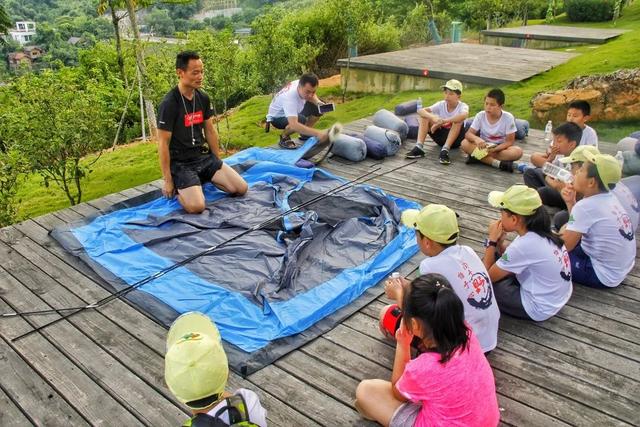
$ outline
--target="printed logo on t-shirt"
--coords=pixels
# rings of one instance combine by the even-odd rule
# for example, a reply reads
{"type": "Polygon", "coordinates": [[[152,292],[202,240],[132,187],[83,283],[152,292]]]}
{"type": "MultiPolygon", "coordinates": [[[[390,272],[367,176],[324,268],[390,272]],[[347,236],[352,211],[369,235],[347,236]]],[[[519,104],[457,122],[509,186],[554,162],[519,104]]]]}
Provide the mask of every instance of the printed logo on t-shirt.
{"type": "Polygon", "coordinates": [[[184,119],[184,126],[186,127],[190,127],[193,125],[202,124],[203,122],[203,112],[201,111],[195,111],[197,112],[185,114],[184,119]]]}
{"type": "Polygon", "coordinates": [[[575,221],[575,219],[572,213],[569,217],[568,222],[569,224],[573,224],[575,221]]]}
{"type": "Polygon", "coordinates": [[[570,258],[567,251],[563,248],[562,250],[558,249],[554,249],[554,254],[562,265],[562,269],[560,273],[561,278],[566,281],[571,281],[571,269],[570,258]]]}
{"type": "Polygon", "coordinates": [[[621,236],[627,240],[631,241],[634,239],[634,235],[632,222],[629,216],[626,212],[621,211],[618,207],[614,207],[612,212],[616,217],[618,224],[618,230],[621,236]]]}
{"type": "Polygon", "coordinates": [[[504,253],[501,258],[503,261],[508,262],[509,260],[508,254],[506,253],[504,253]]]}
{"type": "Polygon", "coordinates": [[[492,303],[492,289],[490,280],[486,273],[482,272],[474,272],[466,262],[462,262],[462,271],[458,273],[458,278],[464,282],[464,288],[468,291],[467,296],[467,301],[470,306],[483,310],[489,308],[492,303]]]}
{"type": "Polygon", "coordinates": [[[497,134],[499,135],[487,135],[487,139],[489,139],[491,141],[501,141],[504,137],[504,136],[497,134]]]}

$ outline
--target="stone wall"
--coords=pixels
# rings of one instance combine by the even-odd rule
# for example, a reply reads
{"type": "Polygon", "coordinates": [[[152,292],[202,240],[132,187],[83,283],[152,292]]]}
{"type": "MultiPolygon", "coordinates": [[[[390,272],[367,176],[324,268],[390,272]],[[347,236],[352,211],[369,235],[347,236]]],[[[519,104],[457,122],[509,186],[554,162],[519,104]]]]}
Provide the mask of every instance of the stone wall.
{"type": "Polygon", "coordinates": [[[543,92],[536,95],[531,102],[533,116],[543,123],[549,120],[558,123],[565,120],[568,104],[575,100],[586,100],[591,104],[592,120],[597,121],[611,121],[640,120],[640,68],[631,70],[620,70],[610,74],[595,76],[584,76],[576,78],[567,85],[565,89],[554,92],[543,92]]]}

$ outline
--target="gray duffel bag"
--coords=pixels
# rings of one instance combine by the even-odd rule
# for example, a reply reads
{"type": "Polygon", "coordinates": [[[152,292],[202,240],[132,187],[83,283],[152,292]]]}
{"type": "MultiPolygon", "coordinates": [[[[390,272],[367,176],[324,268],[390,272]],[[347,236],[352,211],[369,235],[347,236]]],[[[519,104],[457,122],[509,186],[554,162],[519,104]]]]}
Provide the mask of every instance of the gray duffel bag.
{"type": "Polygon", "coordinates": [[[365,142],[360,138],[342,133],[343,134],[338,135],[333,144],[331,151],[333,154],[354,162],[358,162],[364,160],[367,154],[367,148],[365,142]]]}
{"type": "Polygon", "coordinates": [[[383,128],[378,126],[373,125],[371,126],[367,126],[364,133],[364,137],[379,143],[384,146],[387,156],[395,155],[398,151],[402,143],[399,133],[393,130],[383,128]]]}
{"type": "Polygon", "coordinates": [[[403,120],[398,117],[390,111],[382,109],[377,111],[373,117],[373,124],[379,127],[392,130],[396,132],[400,135],[401,140],[404,141],[407,137],[409,130],[407,123],[403,120]]]}

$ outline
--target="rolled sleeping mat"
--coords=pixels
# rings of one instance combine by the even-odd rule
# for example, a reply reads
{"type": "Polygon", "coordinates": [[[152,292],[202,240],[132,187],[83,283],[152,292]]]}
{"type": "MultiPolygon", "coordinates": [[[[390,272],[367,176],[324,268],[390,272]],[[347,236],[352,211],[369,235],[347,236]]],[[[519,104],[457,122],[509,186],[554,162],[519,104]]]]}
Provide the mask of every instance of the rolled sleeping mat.
{"type": "Polygon", "coordinates": [[[379,141],[370,138],[364,135],[363,140],[366,146],[367,152],[367,156],[373,159],[378,160],[384,159],[387,155],[387,150],[385,144],[379,141]]]}
{"type": "Polygon", "coordinates": [[[407,136],[408,139],[417,139],[418,135],[419,127],[419,116],[416,114],[411,114],[404,117],[404,120],[408,127],[408,131],[407,136]]]}
{"type": "Polygon", "coordinates": [[[640,131],[636,131],[634,132],[629,135],[631,138],[640,139],[640,131]]]}
{"type": "MultiPolygon", "coordinates": [[[[382,144],[385,148],[386,156],[391,156],[397,153],[402,143],[402,140],[398,132],[380,127],[375,125],[367,126],[364,133],[365,143],[367,138],[373,141],[376,141],[382,144]]],[[[369,150],[369,145],[367,145],[367,149],[369,150]]],[[[406,125],[406,123],[402,122],[406,125]]]]}
{"type": "Polygon", "coordinates": [[[402,116],[414,113],[418,112],[417,111],[417,100],[410,100],[412,101],[407,101],[403,103],[399,104],[395,106],[394,111],[396,115],[402,116]]]}
{"type": "Polygon", "coordinates": [[[519,140],[523,140],[524,139],[528,136],[530,125],[528,121],[523,119],[519,119],[515,118],[516,131],[515,138],[519,140]]]}
{"type": "Polygon", "coordinates": [[[618,142],[616,147],[617,151],[634,151],[637,143],[638,143],[638,139],[633,138],[629,137],[624,137],[626,138],[623,138],[619,141],[618,142]]]}
{"type": "Polygon", "coordinates": [[[390,111],[382,109],[377,111],[374,115],[372,120],[374,125],[379,127],[392,130],[396,132],[400,135],[401,140],[403,141],[407,138],[408,130],[408,126],[405,122],[390,111]]]}
{"type": "Polygon", "coordinates": [[[363,139],[359,138],[342,133],[335,138],[331,151],[333,154],[354,162],[358,162],[364,160],[367,155],[367,147],[363,139]]]}
{"type": "Polygon", "coordinates": [[[640,175],[640,156],[634,151],[625,151],[622,153],[624,160],[622,170],[622,174],[625,176],[640,175]]]}

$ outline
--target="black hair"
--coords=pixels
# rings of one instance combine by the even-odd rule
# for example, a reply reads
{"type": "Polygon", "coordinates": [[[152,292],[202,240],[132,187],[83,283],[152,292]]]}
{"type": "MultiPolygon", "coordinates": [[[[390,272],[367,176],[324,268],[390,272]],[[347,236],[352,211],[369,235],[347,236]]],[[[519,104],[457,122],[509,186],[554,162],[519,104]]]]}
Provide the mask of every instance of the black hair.
{"type": "Polygon", "coordinates": [[[464,308],[461,301],[445,277],[439,274],[432,273],[415,278],[411,283],[408,292],[405,292],[403,300],[403,316],[406,328],[410,323],[412,318],[420,321],[424,328],[426,336],[421,338],[432,338],[435,342],[435,351],[440,354],[440,363],[445,364],[456,351],[469,349],[469,331],[464,321],[464,308]]]}
{"type": "Polygon", "coordinates": [[[220,400],[221,394],[217,393],[197,400],[187,402],[186,405],[191,408],[195,409],[199,409],[208,407],[219,400],[220,400]]]}
{"type": "Polygon", "coordinates": [[[176,69],[180,69],[184,71],[188,70],[188,65],[190,60],[197,60],[201,58],[198,53],[194,51],[183,51],[178,53],[176,57],[176,69]]]}
{"type": "Polygon", "coordinates": [[[568,108],[571,109],[576,109],[581,110],[581,111],[585,116],[590,115],[591,111],[590,103],[584,100],[575,100],[570,103],[568,108]]]}
{"type": "MultiPolygon", "coordinates": [[[[450,243],[446,243],[436,242],[435,240],[431,239],[429,239],[440,245],[444,248],[448,248],[457,244],[458,234],[457,232],[453,234],[446,240],[456,239],[454,241],[450,243]]],[[[425,237],[428,238],[428,236],[426,236],[420,232],[420,230],[416,228],[415,231],[419,234],[421,238],[425,237]]]]}
{"type": "Polygon", "coordinates": [[[593,163],[588,162],[587,171],[587,178],[595,178],[600,193],[606,193],[615,188],[615,184],[610,184],[608,188],[605,185],[601,179],[598,173],[597,166],[593,163]]]}
{"type": "Polygon", "coordinates": [[[552,133],[557,136],[565,136],[569,142],[574,141],[578,146],[581,140],[583,131],[577,124],[570,122],[565,122],[552,130],[552,133]]]}
{"type": "Polygon", "coordinates": [[[299,80],[299,84],[300,86],[304,86],[307,84],[311,84],[312,88],[318,86],[319,82],[318,78],[315,74],[311,73],[306,73],[301,76],[299,80]]]}
{"type": "Polygon", "coordinates": [[[504,105],[505,101],[505,95],[504,93],[501,89],[495,88],[493,89],[492,89],[487,93],[486,97],[495,99],[497,103],[501,106],[504,105]]]}
{"type": "Polygon", "coordinates": [[[564,242],[560,237],[551,231],[551,218],[544,206],[540,206],[532,215],[521,215],[513,212],[507,209],[504,210],[511,215],[516,215],[523,218],[527,231],[533,232],[543,238],[547,239],[556,246],[560,248],[563,246],[564,242]]]}
{"type": "Polygon", "coordinates": [[[457,94],[459,96],[461,96],[462,92],[461,91],[457,89],[453,90],[449,88],[445,87],[443,87],[443,91],[444,91],[448,90],[453,92],[457,94]]]}

